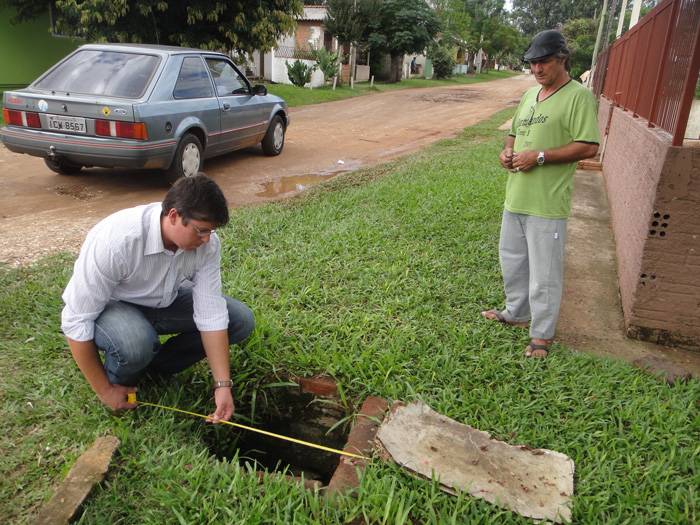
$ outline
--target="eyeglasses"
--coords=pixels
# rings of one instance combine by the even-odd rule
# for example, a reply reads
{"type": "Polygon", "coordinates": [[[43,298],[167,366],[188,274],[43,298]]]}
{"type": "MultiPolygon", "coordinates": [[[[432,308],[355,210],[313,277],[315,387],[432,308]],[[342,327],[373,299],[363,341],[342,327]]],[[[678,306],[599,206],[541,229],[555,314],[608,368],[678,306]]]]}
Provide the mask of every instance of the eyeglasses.
{"type": "Polygon", "coordinates": [[[198,237],[201,237],[213,234],[216,232],[216,229],[211,230],[203,231],[196,227],[195,224],[190,221],[190,225],[194,228],[198,237]]]}

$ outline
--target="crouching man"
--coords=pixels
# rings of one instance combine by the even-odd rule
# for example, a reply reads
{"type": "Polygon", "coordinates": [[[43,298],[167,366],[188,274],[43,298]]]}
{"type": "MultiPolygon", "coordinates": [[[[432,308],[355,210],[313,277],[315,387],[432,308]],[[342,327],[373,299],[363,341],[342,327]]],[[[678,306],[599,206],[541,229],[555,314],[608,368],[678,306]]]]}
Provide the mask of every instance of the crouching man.
{"type": "Polygon", "coordinates": [[[255,320],[251,310],[242,303],[222,294],[220,268],[221,244],[214,230],[229,223],[228,204],[219,186],[204,175],[177,180],[162,202],[139,206],[117,212],[98,223],[88,234],[74,267],[74,272],[63,295],[62,328],[75,361],[99,399],[114,411],[134,408],[136,404],[126,402],[127,394],[136,392],[135,383],[142,372],[164,379],[189,367],[206,357],[212,372],[216,410],[209,417],[211,421],[229,420],[234,412],[229,366],[229,345],[242,341],[253,331],[255,320]],[[177,334],[161,344],[159,335],[177,334]]]}

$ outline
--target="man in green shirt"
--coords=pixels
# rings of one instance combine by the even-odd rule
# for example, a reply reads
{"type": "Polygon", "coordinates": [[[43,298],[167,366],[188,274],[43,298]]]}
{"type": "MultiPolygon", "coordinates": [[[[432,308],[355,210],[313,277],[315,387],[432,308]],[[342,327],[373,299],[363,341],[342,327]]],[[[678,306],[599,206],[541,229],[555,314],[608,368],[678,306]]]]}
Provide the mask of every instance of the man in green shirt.
{"type": "Polygon", "coordinates": [[[597,120],[597,102],[592,92],[569,77],[569,53],[565,39],[561,33],[550,30],[538,33],[532,40],[524,56],[540,86],[526,92],[519,105],[499,159],[502,166],[509,171],[499,248],[506,298],[506,308],[502,311],[493,309],[480,312],[484,317],[496,321],[524,327],[530,321],[530,342],[524,354],[528,357],[545,357],[554,332],[562,296],[563,268],[567,220],[570,214],[575,171],[578,161],[595,156],[599,143],[597,120]]]}

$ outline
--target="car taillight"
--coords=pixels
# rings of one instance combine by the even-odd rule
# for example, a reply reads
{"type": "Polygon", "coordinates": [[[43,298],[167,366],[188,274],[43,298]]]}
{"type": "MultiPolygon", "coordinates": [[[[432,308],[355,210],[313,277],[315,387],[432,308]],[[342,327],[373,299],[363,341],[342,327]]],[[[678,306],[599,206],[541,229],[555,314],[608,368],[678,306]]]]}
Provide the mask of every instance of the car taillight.
{"type": "Polygon", "coordinates": [[[145,123],[133,123],[105,120],[95,120],[95,133],[98,135],[113,137],[141,139],[147,139],[146,127],[145,123]]]}
{"type": "Polygon", "coordinates": [[[9,124],[27,127],[41,128],[39,113],[33,112],[3,109],[3,116],[6,123],[9,124]]]}

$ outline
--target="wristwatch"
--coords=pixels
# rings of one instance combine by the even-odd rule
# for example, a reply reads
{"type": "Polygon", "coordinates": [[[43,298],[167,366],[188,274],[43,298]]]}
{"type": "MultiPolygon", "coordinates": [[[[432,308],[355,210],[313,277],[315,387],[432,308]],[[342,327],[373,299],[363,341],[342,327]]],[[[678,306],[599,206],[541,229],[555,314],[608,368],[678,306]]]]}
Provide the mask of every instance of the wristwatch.
{"type": "Polygon", "coordinates": [[[212,388],[213,390],[224,387],[232,387],[233,383],[230,379],[226,381],[215,381],[212,388]]]}
{"type": "Polygon", "coordinates": [[[537,158],[537,162],[540,166],[544,165],[545,161],[545,153],[544,151],[540,151],[538,156],[537,158]]]}

